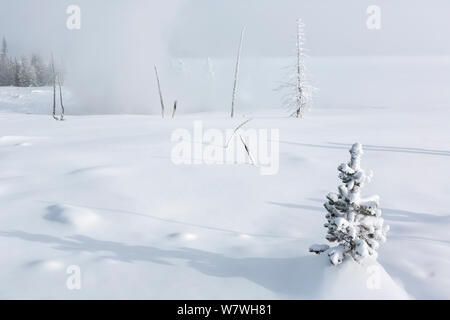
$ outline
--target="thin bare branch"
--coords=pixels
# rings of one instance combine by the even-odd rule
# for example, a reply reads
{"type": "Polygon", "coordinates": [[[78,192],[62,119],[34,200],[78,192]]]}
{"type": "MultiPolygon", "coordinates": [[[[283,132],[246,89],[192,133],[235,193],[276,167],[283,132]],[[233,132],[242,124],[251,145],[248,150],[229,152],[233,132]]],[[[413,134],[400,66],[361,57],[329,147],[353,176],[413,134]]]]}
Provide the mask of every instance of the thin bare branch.
{"type": "Polygon", "coordinates": [[[236,64],[234,82],[232,100],[231,116],[233,119],[234,115],[235,103],[237,92],[238,80],[240,63],[240,59],[242,47],[243,39],[245,30],[245,26],[241,31],[241,35],[240,39],[238,52],[236,64]]]}
{"type": "Polygon", "coordinates": [[[160,99],[161,106],[162,110],[162,118],[164,118],[164,105],[162,93],[161,88],[160,82],[156,65],[154,66],[157,82],[158,88],[160,99]]]}
{"type": "Polygon", "coordinates": [[[252,165],[255,165],[255,163],[252,156],[251,155],[248,145],[246,144],[241,135],[239,135],[239,136],[241,140],[244,145],[246,151],[248,155],[252,165]]]}
{"type": "Polygon", "coordinates": [[[224,147],[225,149],[228,148],[229,144],[236,133],[237,131],[253,119],[249,119],[245,121],[238,126],[237,126],[233,132],[233,133],[229,139],[224,147]]]}

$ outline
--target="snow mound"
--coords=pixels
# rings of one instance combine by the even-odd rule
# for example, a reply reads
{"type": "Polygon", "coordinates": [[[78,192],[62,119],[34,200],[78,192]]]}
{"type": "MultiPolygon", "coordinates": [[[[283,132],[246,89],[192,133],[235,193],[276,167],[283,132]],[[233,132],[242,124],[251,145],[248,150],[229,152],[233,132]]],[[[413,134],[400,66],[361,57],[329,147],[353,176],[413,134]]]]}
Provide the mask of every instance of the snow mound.
{"type": "Polygon", "coordinates": [[[44,215],[44,219],[54,222],[75,227],[75,229],[81,231],[92,228],[99,224],[101,219],[97,214],[87,209],[64,205],[51,205],[46,208],[48,212],[44,215]]]}
{"type": "Polygon", "coordinates": [[[63,269],[64,265],[61,261],[53,260],[35,260],[29,262],[25,264],[25,267],[28,268],[40,269],[46,271],[58,271],[62,269],[63,269]]]}
{"type": "Polygon", "coordinates": [[[187,241],[192,241],[197,239],[199,237],[195,234],[191,233],[172,233],[167,236],[167,238],[172,239],[182,240],[187,241]]]}
{"type": "Polygon", "coordinates": [[[0,136],[0,146],[28,146],[32,144],[28,141],[30,140],[34,140],[39,139],[35,137],[23,136],[0,136]]]}
{"type": "Polygon", "coordinates": [[[320,299],[358,299],[362,300],[367,299],[394,299],[401,300],[410,298],[406,291],[397,284],[394,281],[381,265],[372,258],[367,258],[361,263],[348,259],[338,266],[332,266],[329,261],[327,255],[324,254],[313,257],[315,258],[307,271],[305,276],[314,278],[316,280],[314,284],[315,288],[310,288],[316,292],[316,296],[307,298],[320,299]]]}
{"type": "Polygon", "coordinates": [[[90,167],[86,167],[78,168],[74,170],[72,170],[67,174],[72,175],[78,175],[95,176],[93,175],[100,176],[116,176],[121,174],[125,172],[125,170],[118,168],[107,166],[92,166],[90,167]]]}

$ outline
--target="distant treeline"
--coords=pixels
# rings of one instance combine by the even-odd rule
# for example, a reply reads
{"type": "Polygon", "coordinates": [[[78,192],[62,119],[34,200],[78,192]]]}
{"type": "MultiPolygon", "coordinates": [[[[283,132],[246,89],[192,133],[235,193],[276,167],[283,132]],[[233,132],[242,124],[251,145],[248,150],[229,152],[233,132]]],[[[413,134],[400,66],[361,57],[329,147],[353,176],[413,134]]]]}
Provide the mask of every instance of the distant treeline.
{"type": "Polygon", "coordinates": [[[53,83],[53,74],[51,62],[45,63],[42,57],[37,54],[32,54],[30,58],[23,56],[19,59],[15,57],[9,57],[8,52],[8,47],[6,39],[3,37],[0,54],[0,86],[34,87],[52,85],[53,83]]]}

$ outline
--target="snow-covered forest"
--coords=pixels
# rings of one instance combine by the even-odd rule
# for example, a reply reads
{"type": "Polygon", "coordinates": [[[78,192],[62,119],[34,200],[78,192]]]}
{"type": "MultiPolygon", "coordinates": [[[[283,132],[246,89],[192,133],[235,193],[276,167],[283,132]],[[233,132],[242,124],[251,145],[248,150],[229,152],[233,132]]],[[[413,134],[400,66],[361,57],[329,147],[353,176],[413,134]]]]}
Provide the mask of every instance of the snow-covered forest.
{"type": "Polygon", "coordinates": [[[0,57],[0,86],[32,87],[38,87],[52,84],[52,72],[50,63],[45,63],[43,58],[38,54],[32,54],[30,58],[23,55],[19,58],[9,56],[7,39],[3,38],[1,46],[0,57]]]}
{"type": "Polygon", "coordinates": [[[450,7],[444,0],[433,0],[435,7],[402,1],[380,0],[377,7],[367,0],[349,3],[325,0],[320,5],[298,0],[258,1],[181,0],[166,2],[99,0],[59,1],[5,0],[0,11],[0,184],[0,299],[450,299],[449,190],[450,47],[444,38],[450,25],[444,14],[450,7]],[[30,17],[29,13],[39,10],[42,14],[30,17]]]}

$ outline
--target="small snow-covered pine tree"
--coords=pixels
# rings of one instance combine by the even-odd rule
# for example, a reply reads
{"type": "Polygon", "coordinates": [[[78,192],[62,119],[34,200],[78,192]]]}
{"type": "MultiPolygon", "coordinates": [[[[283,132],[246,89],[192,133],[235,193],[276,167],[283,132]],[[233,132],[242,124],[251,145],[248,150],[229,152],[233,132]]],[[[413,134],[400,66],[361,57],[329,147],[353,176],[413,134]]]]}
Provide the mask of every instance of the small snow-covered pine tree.
{"type": "Polygon", "coordinates": [[[327,245],[314,245],[310,247],[310,251],[318,254],[324,252],[328,254],[331,264],[336,265],[342,263],[347,256],[351,257],[358,262],[369,256],[376,258],[378,248],[380,243],[385,242],[389,226],[384,224],[379,205],[379,197],[375,196],[364,198],[361,197],[360,193],[363,186],[371,181],[372,173],[366,173],[360,166],[361,157],[363,154],[362,144],[356,143],[350,149],[351,158],[349,163],[343,163],[338,167],[339,177],[343,183],[338,188],[338,193],[329,193],[327,196],[327,202],[323,205],[328,212],[326,216],[328,222],[324,225],[328,229],[327,240],[337,245],[331,248],[327,245]]]}

